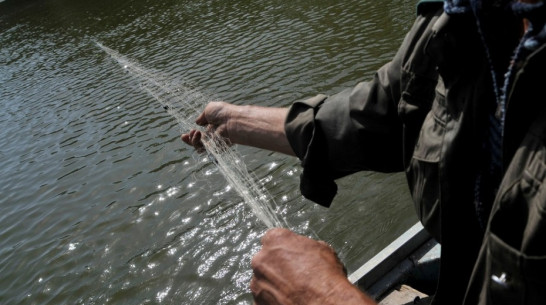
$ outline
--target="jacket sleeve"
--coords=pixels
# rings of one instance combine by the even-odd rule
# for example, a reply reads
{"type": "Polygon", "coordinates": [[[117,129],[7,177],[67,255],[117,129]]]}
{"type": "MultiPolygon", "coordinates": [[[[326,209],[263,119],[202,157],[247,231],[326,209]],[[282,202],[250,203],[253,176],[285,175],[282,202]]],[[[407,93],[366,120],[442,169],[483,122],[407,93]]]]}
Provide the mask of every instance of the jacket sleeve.
{"type": "Polygon", "coordinates": [[[404,167],[403,146],[403,131],[404,125],[399,115],[399,101],[406,85],[410,80],[405,78],[413,73],[405,73],[407,62],[411,61],[416,48],[422,45],[423,37],[430,30],[431,16],[419,15],[393,60],[379,69],[371,81],[358,83],[354,88],[346,90],[331,96],[321,95],[302,101],[295,102],[291,107],[285,122],[285,129],[293,150],[302,162],[303,170],[300,183],[300,190],[305,197],[324,206],[329,206],[337,191],[335,179],[363,170],[371,170],[385,172],[403,171],[404,167]]]}

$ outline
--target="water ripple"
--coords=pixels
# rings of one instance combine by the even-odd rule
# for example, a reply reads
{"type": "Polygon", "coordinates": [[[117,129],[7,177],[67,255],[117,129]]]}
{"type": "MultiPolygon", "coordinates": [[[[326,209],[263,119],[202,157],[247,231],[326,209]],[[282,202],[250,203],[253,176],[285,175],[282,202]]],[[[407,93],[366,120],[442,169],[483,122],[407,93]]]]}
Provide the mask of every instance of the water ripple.
{"type": "MultiPolygon", "coordinates": [[[[204,106],[202,97],[270,106],[288,106],[292,101],[318,93],[333,93],[368,76],[392,55],[412,20],[413,2],[325,1],[164,1],[70,1],[49,0],[36,2],[6,1],[0,3],[0,63],[0,99],[3,109],[0,115],[0,194],[0,274],[0,295],[6,304],[118,304],[141,303],[185,304],[249,304],[250,257],[259,249],[259,239],[265,229],[222,176],[211,160],[190,150],[179,142],[180,127],[153,97],[142,91],[138,83],[91,42],[98,40],[191,91],[188,97],[195,107],[183,111],[191,118],[204,106]]],[[[361,216],[372,211],[384,216],[406,198],[374,188],[377,182],[403,187],[402,179],[389,181],[387,177],[361,177],[346,183],[345,189],[359,182],[370,191],[364,193],[341,195],[339,204],[327,212],[303,199],[298,190],[298,160],[248,148],[236,147],[259,182],[282,204],[276,212],[285,217],[293,230],[306,234],[315,234],[332,242],[352,266],[374,249],[371,241],[359,241],[359,235],[376,239],[386,232],[400,230],[410,217],[388,222],[361,216]],[[350,203],[378,200],[392,204],[349,208],[350,203]]]]}

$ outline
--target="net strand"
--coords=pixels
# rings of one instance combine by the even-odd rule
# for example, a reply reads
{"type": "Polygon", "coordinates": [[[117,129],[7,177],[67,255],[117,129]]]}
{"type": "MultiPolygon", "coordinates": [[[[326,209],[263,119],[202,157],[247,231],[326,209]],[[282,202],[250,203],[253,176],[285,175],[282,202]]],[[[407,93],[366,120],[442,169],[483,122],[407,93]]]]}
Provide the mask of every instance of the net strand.
{"type": "MultiPolygon", "coordinates": [[[[193,129],[198,129],[204,132],[200,126],[196,126],[193,119],[210,99],[198,90],[189,86],[179,84],[175,85],[167,77],[149,70],[128,59],[117,52],[105,46],[99,42],[94,43],[119,64],[125,71],[138,80],[141,89],[151,95],[177,122],[181,131],[187,131],[193,129]]],[[[288,227],[286,223],[278,217],[274,210],[276,206],[275,201],[265,188],[260,186],[253,175],[249,172],[245,164],[235,150],[230,147],[223,138],[215,133],[205,133],[206,135],[203,140],[204,147],[210,158],[228,182],[242,198],[251,209],[256,217],[264,223],[268,228],[279,227],[288,227]]]]}

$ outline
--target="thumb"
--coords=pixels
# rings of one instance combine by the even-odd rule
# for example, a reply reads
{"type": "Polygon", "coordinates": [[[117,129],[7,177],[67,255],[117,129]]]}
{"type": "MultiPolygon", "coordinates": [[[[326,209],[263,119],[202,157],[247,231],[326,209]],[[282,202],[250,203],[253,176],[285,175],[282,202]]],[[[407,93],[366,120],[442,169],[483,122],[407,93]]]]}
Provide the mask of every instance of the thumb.
{"type": "Polygon", "coordinates": [[[208,124],[209,123],[206,117],[205,112],[202,112],[197,118],[195,122],[200,126],[204,126],[208,124]]]}

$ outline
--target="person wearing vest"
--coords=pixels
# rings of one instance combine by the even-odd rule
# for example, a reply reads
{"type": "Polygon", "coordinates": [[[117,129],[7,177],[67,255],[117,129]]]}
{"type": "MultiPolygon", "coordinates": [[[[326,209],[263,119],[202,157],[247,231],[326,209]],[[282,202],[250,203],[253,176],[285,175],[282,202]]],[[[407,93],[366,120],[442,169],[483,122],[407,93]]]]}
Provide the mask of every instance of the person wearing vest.
{"type": "MultiPolygon", "coordinates": [[[[360,171],[405,172],[418,217],[426,229],[441,245],[440,278],[431,304],[546,304],[546,5],[541,1],[471,0],[422,1],[417,5],[417,18],[394,58],[375,73],[373,79],[331,96],[320,95],[295,103],[288,109],[235,105],[222,102],[209,103],[196,122],[227,138],[231,143],[255,146],[297,156],[302,162],[301,191],[304,196],[327,207],[337,192],[336,179],[360,171]]],[[[348,282],[343,266],[329,245],[282,229],[271,229],[263,236],[261,250],[252,260],[253,275],[250,285],[256,304],[374,304],[372,300],[348,282]]],[[[181,136],[184,142],[200,148],[203,134],[193,130],[181,136]]]]}

